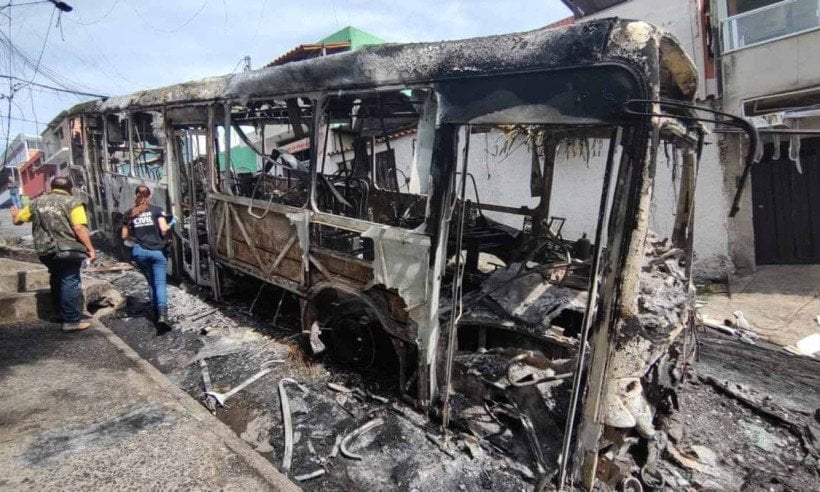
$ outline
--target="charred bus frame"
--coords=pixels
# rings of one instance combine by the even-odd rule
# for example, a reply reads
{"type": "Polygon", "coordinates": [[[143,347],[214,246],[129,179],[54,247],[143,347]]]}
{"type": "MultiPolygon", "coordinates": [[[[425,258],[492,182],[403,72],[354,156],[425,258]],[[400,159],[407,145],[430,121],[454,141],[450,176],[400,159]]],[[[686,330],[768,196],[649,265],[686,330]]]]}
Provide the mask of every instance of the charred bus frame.
{"type": "MultiPolygon", "coordinates": [[[[640,323],[639,288],[645,269],[649,210],[660,140],[674,143],[684,157],[672,240],[687,277],[691,266],[694,195],[698,154],[704,132],[690,109],[659,104],[663,98],[690,104],[697,85],[697,71],[674,37],[646,23],[607,18],[561,28],[451,42],[374,46],[355,52],[193,82],[78,105],[54,119],[82,118],[83,157],[99,227],[113,234],[131,187],[143,182],[163,192],[173,213],[183,219],[174,249],[177,271],[210,288],[218,300],[222,269],[252,276],[300,296],[304,333],[339,322],[327,313],[352,303],[387,334],[399,362],[399,390],[423,409],[440,408],[442,421],[448,422],[454,362],[460,331],[476,328],[486,345],[486,328],[499,325],[470,320],[464,301],[465,263],[473,263],[464,233],[470,210],[530,216],[533,240],[518,244],[525,269],[540,237],[556,242],[547,225],[552,176],[547,171],[557,139],[582,136],[609,139],[593,248],[583,289],[587,298],[579,332],[561,342],[575,357],[572,395],[566,421],[559,484],[572,480],[591,487],[601,458],[598,444],[605,427],[636,428],[641,436],[652,436],[652,419],[640,382],[690,322],[689,302],[681,303],[674,322],[649,342],[640,323]],[[487,126],[535,130],[543,151],[544,169],[533,189],[539,189],[540,205],[525,209],[467,201],[469,139],[477,128],[487,126]],[[376,186],[375,140],[408,123],[416,125],[417,144],[406,192],[376,186]],[[294,140],[306,140],[310,159],[283,159],[279,148],[267,148],[265,130],[271,124],[287,125],[294,140]],[[220,147],[229,150],[236,135],[259,155],[264,168],[246,180],[233,170],[230,150],[219,163],[220,147]],[[349,165],[335,174],[327,171],[328,141],[343,137],[340,125],[354,134],[349,165]],[[145,174],[152,162],[162,164],[163,177],[145,174]],[[254,144],[243,128],[256,127],[258,139],[254,144]]],[[[553,343],[557,338],[547,330],[539,343],[553,343]]]]}

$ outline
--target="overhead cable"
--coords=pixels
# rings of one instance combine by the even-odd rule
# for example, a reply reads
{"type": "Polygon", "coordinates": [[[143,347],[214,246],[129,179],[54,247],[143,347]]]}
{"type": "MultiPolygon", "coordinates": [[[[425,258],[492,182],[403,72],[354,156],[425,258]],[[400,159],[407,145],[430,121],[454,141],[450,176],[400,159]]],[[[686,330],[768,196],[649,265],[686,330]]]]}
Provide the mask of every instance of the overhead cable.
{"type": "Polygon", "coordinates": [[[108,96],[104,95],[74,90],[41,84],[32,82],[28,82],[27,80],[12,76],[3,74],[0,74],[0,78],[2,78],[19,81],[33,86],[51,90],[61,92],[91,97],[100,98],[107,98],[108,96]]]}

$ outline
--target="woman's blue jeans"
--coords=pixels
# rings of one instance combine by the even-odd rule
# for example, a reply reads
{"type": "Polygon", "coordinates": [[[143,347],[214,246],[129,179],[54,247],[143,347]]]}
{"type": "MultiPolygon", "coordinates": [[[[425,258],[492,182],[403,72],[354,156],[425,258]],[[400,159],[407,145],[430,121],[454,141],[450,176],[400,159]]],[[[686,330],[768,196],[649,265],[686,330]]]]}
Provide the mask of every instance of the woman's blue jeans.
{"type": "Polygon", "coordinates": [[[132,250],[132,258],[146,278],[149,286],[149,293],[153,306],[158,310],[167,307],[166,273],[167,269],[167,260],[162,250],[150,250],[135,244],[132,250]]]}

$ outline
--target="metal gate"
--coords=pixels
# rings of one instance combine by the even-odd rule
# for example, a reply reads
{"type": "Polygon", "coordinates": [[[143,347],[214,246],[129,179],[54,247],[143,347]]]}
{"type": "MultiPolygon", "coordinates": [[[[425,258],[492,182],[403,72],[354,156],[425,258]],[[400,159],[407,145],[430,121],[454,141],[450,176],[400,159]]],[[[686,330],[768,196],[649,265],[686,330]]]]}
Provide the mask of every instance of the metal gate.
{"type": "Polygon", "coordinates": [[[753,221],[754,227],[756,260],[758,264],[791,264],[820,263],[820,138],[802,139],[800,155],[801,174],[794,162],[788,158],[789,146],[787,142],[782,142],[779,156],[774,155],[774,145],[766,144],[763,160],[753,166],[752,177],[753,221]]]}

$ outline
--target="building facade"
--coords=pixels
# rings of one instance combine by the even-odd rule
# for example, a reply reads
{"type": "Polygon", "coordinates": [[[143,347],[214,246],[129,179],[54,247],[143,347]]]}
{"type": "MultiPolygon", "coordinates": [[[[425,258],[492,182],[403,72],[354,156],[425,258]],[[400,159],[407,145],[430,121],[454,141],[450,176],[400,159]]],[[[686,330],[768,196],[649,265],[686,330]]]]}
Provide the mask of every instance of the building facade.
{"type": "Polygon", "coordinates": [[[20,134],[10,141],[2,157],[2,167],[0,167],[0,205],[11,205],[12,192],[25,196],[25,186],[27,179],[23,176],[24,168],[28,169],[28,165],[34,161],[36,157],[42,154],[42,137],[20,134]]]}
{"type": "MultiPolygon", "coordinates": [[[[820,38],[820,4],[815,0],[591,0],[564,0],[577,18],[623,17],[645,20],[665,28],[677,37],[695,62],[700,72],[698,97],[701,105],[749,119],[759,130],[760,144],[756,151],[757,160],[743,186],[736,212],[732,213],[736,194],[744,172],[746,155],[750,152],[748,139],[736,133],[716,132],[707,140],[699,171],[696,205],[696,253],[708,268],[749,273],[764,264],[820,263],[820,190],[820,38]]],[[[666,179],[659,165],[659,179],[666,179]]]]}
{"type": "Polygon", "coordinates": [[[54,166],[44,164],[42,151],[37,151],[31,158],[19,167],[19,173],[21,184],[22,193],[30,199],[35,198],[47,191],[48,185],[53,177],[55,176],[56,170],[54,166]]]}
{"type": "MultiPolygon", "coordinates": [[[[751,271],[758,265],[820,263],[820,127],[820,4],[815,0],[712,0],[714,18],[712,27],[719,45],[719,70],[722,105],[725,111],[751,119],[760,132],[761,144],[737,213],[729,222],[729,239],[731,254],[738,267],[751,271]]],[[[736,135],[723,135],[725,187],[734,187],[743,174],[744,157],[748,149],[747,143],[736,135]]]]}

